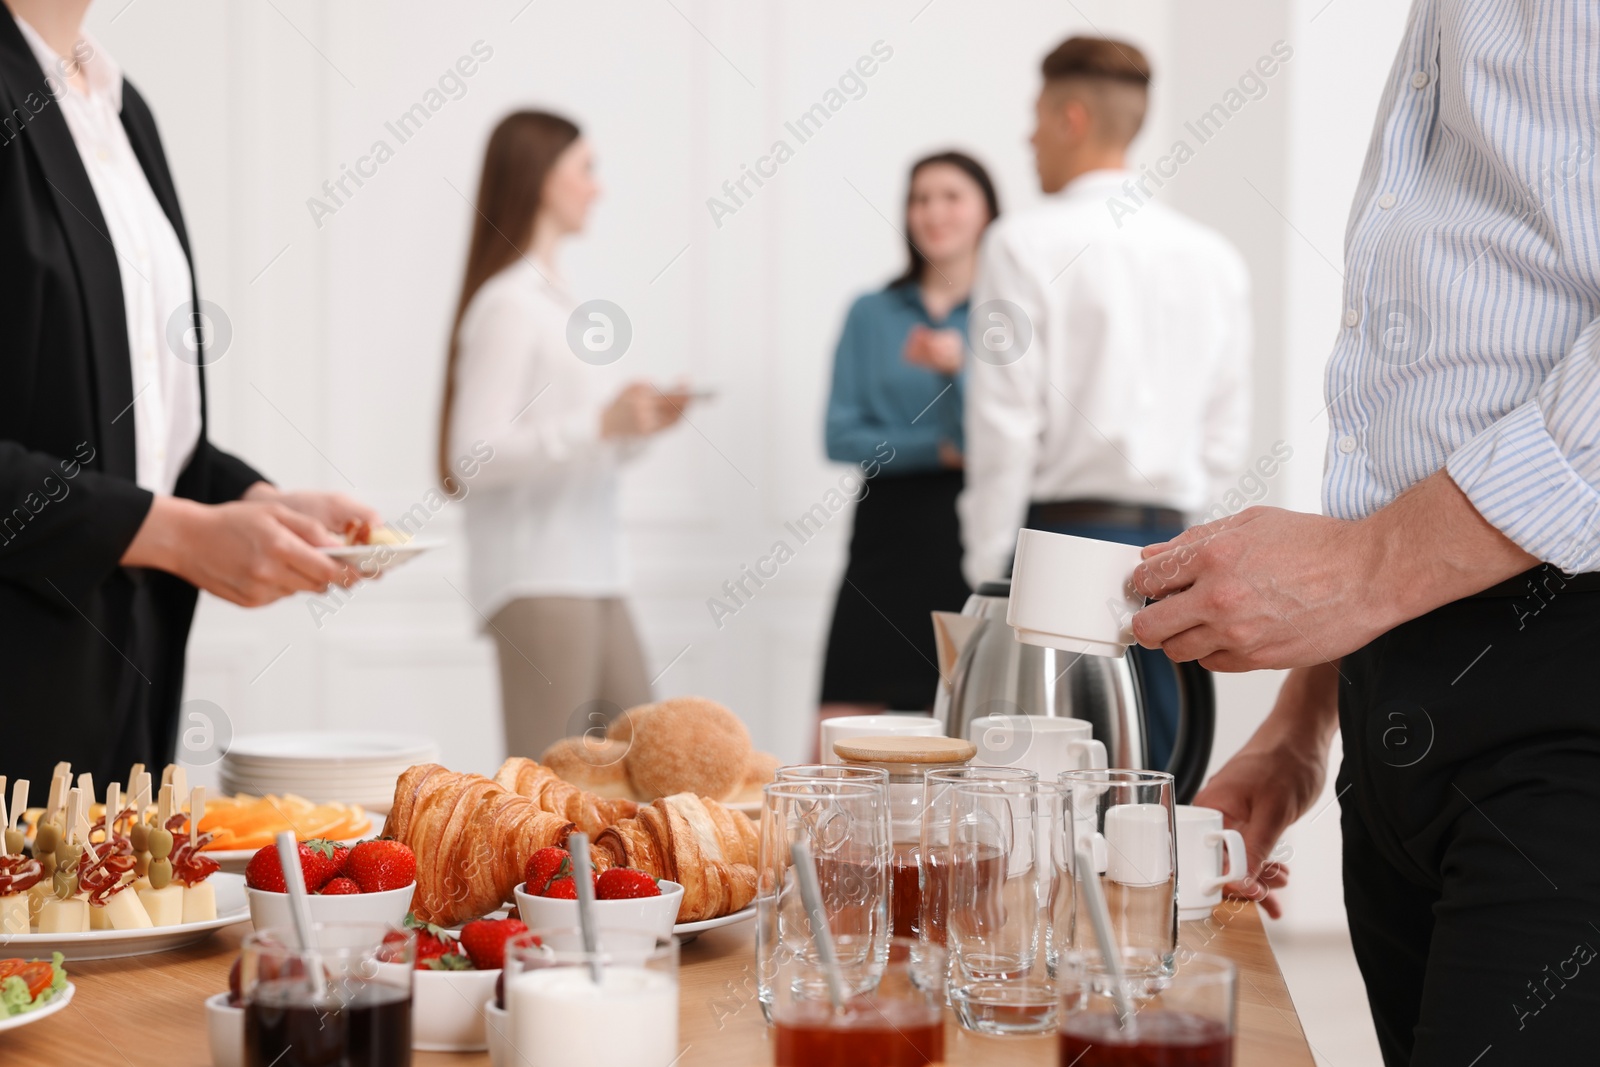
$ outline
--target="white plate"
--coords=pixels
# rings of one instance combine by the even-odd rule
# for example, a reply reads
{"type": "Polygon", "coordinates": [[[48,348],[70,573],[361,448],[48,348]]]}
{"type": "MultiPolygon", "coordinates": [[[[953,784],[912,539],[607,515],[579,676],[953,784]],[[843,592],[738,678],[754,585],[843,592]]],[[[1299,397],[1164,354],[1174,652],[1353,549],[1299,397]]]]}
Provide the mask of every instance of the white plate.
{"type": "Polygon", "coordinates": [[[48,958],[51,953],[59,951],[69,961],[118,958],[157,953],[179,948],[204,939],[217,930],[250,919],[242,875],[218,873],[209,879],[214,885],[219,918],[211,921],[129,931],[103,930],[80,933],[48,934],[35,933],[12,935],[5,942],[6,951],[20,956],[48,958]]]}
{"type": "Polygon", "coordinates": [[[322,547],[321,552],[354,566],[366,576],[374,576],[397,567],[418,555],[443,545],[443,541],[414,541],[389,546],[383,544],[322,547]]]}
{"type": "Polygon", "coordinates": [[[238,738],[228,748],[224,761],[233,763],[279,765],[286,762],[321,764],[325,762],[386,764],[403,761],[416,755],[436,752],[437,745],[429,737],[365,731],[298,731],[254,735],[238,738]]]}
{"type": "Polygon", "coordinates": [[[740,923],[751,920],[756,915],[756,906],[753,902],[745,908],[727,915],[711,919],[674,925],[673,933],[683,940],[689,940],[703,932],[740,923]]]}
{"type": "Polygon", "coordinates": [[[25,1026],[56,1013],[67,1006],[72,999],[75,991],[75,985],[69,980],[63,991],[49,1002],[40,1008],[16,1016],[0,1016],[0,1032],[25,1026]]]}

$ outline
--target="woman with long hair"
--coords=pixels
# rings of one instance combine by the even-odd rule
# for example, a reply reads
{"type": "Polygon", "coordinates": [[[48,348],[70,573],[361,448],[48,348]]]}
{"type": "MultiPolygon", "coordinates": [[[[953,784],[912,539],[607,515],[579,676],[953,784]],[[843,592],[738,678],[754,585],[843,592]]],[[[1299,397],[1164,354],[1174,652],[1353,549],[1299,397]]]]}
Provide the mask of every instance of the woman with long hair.
{"type": "Polygon", "coordinates": [[[560,737],[584,731],[621,709],[650,700],[650,687],[638,638],[622,597],[627,583],[617,496],[619,468],[652,435],[676,423],[689,396],[620,378],[620,335],[608,311],[577,306],[557,268],[558,251],[567,238],[582,231],[599,187],[593,173],[593,150],[572,121],[546,112],[522,111],[507,116],[493,131],[486,150],[468,255],[447,361],[440,433],[439,474],[447,489],[457,489],[456,472],[477,468],[465,501],[472,602],[497,644],[507,753],[535,757],[560,737]]]}
{"type": "Polygon", "coordinates": [[[1000,212],[994,185],[982,165],[966,154],[952,151],[924,157],[912,167],[905,207],[908,265],[905,272],[881,290],[860,296],[851,307],[837,348],[826,425],[827,457],[876,470],[855,512],[849,559],[830,629],[822,689],[822,716],[878,711],[924,709],[932,704],[938,678],[930,610],[959,610],[969,592],[960,571],[961,550],[955,503],[962,486],[962,371],[968,300],[982,234],[1000,212]]]}

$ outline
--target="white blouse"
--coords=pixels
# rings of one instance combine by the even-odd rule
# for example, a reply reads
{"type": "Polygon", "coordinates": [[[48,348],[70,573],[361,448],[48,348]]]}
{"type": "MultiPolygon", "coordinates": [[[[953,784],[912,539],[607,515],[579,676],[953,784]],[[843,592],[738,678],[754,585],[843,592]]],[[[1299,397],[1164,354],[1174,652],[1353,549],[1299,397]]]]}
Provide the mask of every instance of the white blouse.
{"type": "MultiPolygon", "coordinates": [[[[168,325],[174,314],[190,308],[193,293],[190,268],[176,234],[152,189],[121,123],[123,72],[98,41],[85,37],[93,53],[83,64],[86,92],[71,86],[61,72],[71,69],[28,23],[18,18],[18,25],[45,74],[63,91],[56,97],[85,168],[116,253],[121,280],[132,373],[132,409],[111,415],[133,419],[136,450],[136,484],[157,494],[170,495],[196,447],[201,431],[200,385],[193,348],[168,344],[168,325]]],[[[182,314],[182,329],[187,329],[193,317],[182,314]]]]}
{"type": "Polygon", "coordinates": [[[538,596],[616,596],[624,591],[628,578],[618,504],[620,463],[640,451],[642,443],[600,438],[601,413],[627,382],[618,364],[596,365],[580,360],[568,346],[568,320],[577,305],[550,272],[521,258],[485,282],[470,302],[460,325],[448,446],[452,464],[473,454],[478,441],[492,447],[493,455],[468,482],[465,506],[469,551],[469,578],[474,607],[488,618],[515,598],[538,596]]]}

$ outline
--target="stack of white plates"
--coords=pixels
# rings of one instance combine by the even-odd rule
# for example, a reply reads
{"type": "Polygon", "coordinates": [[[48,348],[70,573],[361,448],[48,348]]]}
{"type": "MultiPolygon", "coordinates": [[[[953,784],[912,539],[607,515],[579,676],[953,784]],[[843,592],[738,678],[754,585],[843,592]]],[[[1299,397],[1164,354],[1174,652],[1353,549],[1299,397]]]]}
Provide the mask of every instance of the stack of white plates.
{"type": "Polygon", "coordinates": [[[237,738],[222,759],[219,770],[220,786],[228,794],[246,793],[254,795],[293,793],[312,801],[357,804],[377,813],[388,813],[398,776],[412,765],[438,761],[438,747],[427,737],[365,732],[286,732],[237,738]]]}

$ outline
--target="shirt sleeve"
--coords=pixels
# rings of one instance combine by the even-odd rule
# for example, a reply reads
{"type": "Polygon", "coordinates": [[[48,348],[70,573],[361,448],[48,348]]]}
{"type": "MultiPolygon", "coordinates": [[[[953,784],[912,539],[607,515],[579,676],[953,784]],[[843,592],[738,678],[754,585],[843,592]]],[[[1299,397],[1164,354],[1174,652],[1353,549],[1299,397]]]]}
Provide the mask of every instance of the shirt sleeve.
{"type": "Polygon", "coordinates": [[[1483,517],[1526,552],[1571,574],[1600,569],[1600,321],[1591,321],[1579,334],[1565,357],[1552,368],[1535,396],[1504,415],[1451,455],[1445,468],[1483,517]]]}
{"type": "Polygon", "coordinates": [[[964,550],[963,571],[969,586],[1004,576],[1015,547],[1016,534],[1025,521],[1045,418],[1042,374],[1044,341],[1039,332],[1045,323],[1043,293],[1034,272],[1029,271],[997,230],[992,230],[984,242],[971,300],[968,325],[971,353],[964,386],[966,479],[958,504],[964,550]],[[997,299],[1013,303],[1029,322],[1030,344],[1015,360],[996,348],[994,331],[1017,328],[996,317],[1001,312],[985,305],[997,299]]]}
{"type": "Polygon", "coordinates": [[[889,425],[874,408],[866,369],[871,356],[870,310],[858,299],[849,312],[836,349],[825,426],[825,442],[828,459],[836,462],[865,463],[877,459],[877,446],[887,440],[894,449],[897,470],[928,470],[940,468],[939,441],[947,436],[936,418],[910,425],[889,425]]]}
{"type": "Polygon", "coordinates": [[[471,454],[475,442],[485,442],[494,448],[494,462],[484,464],[476,481],[480,486],[501,486],[533,479],[561,465],[588,458],[610,445],[600,437],[601,408],[593,404],[566,411],[539,397],[552,380],[548,361],[558,355],[544,351],[546,341],[535,310],[520,296],[504,289],[484,292],[463,321],[458,337],[449,446],[451,458],[471,454]]]}

